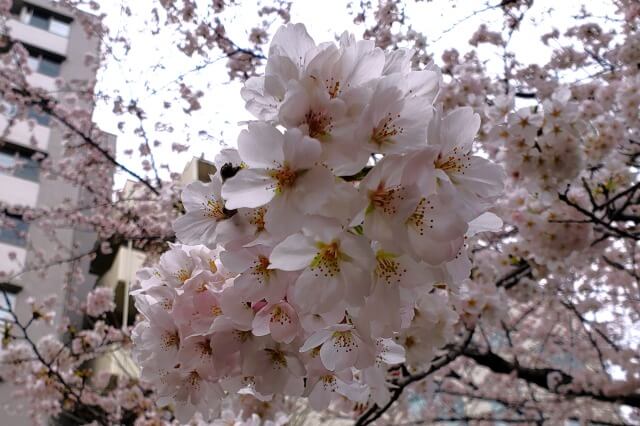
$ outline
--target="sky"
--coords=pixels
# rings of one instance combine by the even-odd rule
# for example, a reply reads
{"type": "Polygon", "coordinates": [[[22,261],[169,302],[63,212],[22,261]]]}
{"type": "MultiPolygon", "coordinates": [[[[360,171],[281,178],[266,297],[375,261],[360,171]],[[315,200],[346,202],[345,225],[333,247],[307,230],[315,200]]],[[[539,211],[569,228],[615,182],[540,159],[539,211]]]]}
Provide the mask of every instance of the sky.
{"type": "MultiPolygon", "coordinates": [[[[241,82],[228,80],[225,58],[213,55],[203,67],[202,58],[188,58],[176,49],[176,33],[167,29],[152,35],[148,21],[153,0],[103,0],[101,12],[106,13],[106,23],[114,35],[127,37],[132,40],[131,49],[126,52],[116,46],[99,75],[98,90],[110,96],[119,94],[126,99],[137,99],[148,115],[145,130],[151,142],[159,139],[163,144],[154,150],[157,164],[167,164],[171,172],[181,172],[187,162],[194,156],[212,160],[222,147],[235,146],[235,140],[242,127],[239,123],[252,118],[245,110],[240,94],[241,82]],[[168,109],[163,108],[163,102],[168,94],[176,92],[180,81],[195,83],[206,92],[201,99],[202,109],[189,115],[182,113],[183,103],[178,102],[168,109]],[[170,149],[173,142],[190,145],[187,152],[178,155],[170,149]],[[157,119],[171,123],[172,133],[163,128],[153,128],[157,119]],[[125,6],[131,10],[131,16],[125,15],[125,6]]],[[[406,14],[408,23],[427,36],[431,52],[438,62],[443,51],[456,46],[463,53],[471,49],[466,43],[481,23],[500,23],[502,19],[500,9],[486,10],[486,2],[478,0],[435,0],[407,3],[406,14]]],[[[612,6],[606,0],[537,0],[531,12],[509,44],[523,62],[540,63],[548,60],[551,50],[540,42],[539,36],[555,27],[562,30],[572,23],[582,4],[587,1],[590,10],[602,15],[609,13],[612,6]],[[544,13],[551,8],[553,13],[544,13]]],[[[303,22],[316,42],[332,40],[345,29],[361,37],[364,27],[353,24],[353,15],[348,12],[348,0],[293,0],[290,22],[303,22]]],[[[122,118],[113,115],[111,102],[99,102],[93,117],[100,128],[118,136],[117,159],[136,171],[142,171],[136,150],[142,139],[135,134],[136,120],[128,120],[120,129],[118,125],[122,118]],[[126,151],[132,149],[135,155],[126,155],[126,151]]],[[[256,12],[260,4],[259,0],[239,1],[223,15],[231,40],[246,41],[248,31],[258,20],[256,12]]],[[[489,68],[499,72],[502,65],[499,51],[487,47],[480,50],[481,57],[488,59],[489,68]]],[[[120,171],[116,175],[116,188],[121,188],[128,176],[120,171]]],[[[200,0],[199,7],[206,8],[210,1],[200,0]]],[[[166,179],[169,173],[163,170],[160,175],[166,179]]],[[[488,4],[497,4],[499,0],[490,0],[488,4]]]]}

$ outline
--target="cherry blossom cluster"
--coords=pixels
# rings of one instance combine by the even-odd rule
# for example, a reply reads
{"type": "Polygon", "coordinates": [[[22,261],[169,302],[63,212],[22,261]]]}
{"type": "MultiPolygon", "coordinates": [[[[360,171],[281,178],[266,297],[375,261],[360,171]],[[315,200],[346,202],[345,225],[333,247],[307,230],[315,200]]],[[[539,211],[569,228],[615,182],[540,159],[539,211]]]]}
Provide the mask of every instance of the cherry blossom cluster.
{"type": "MultiPolygon", "coordinates": [[[[512,200],[511,222],[518,227],[520,237],[523,242],[521,246],[525,252],[524,257],[534,259],[538,263],[552,269],[558,268],[571,263],[567,259],[573,260],[583,250],[587,249],[593,240],[593,233],[592,228],[588,223],[584,223],[579,213],[565,204],[557,201],[546,203],[531,197],[525,190],[519,190],[512,200]]],[[[573,191],[567,195],[576,202],[585,202],[584,194],[577,191],[573,191]]]]}
{"type": "Polygon", "coordinates": [[[154,383],[162,403],[174,403],[177,419],[188,420],[196,411],[216,416],[226,395],[248,394],[263,402],[282,396],[307,396],[312,409],[321,410],[342,397],[356,404],[385,403],[390,396],[386,381],[388,367],[406,361],[415,366],[428,364],[437,350],[452,340],[459,313],[474,314],[492,306],[490,298],[474,299],[475,286],[467,281],[471,268],[466,242],[475,233],[501,229],[501,219],[488,211],[504,188],[502,168],[471,150],[481,119],[468,106],[445,113],[435,102],[442,76],[433,65],[417,71],[411,68],[412,51],[399,49],[387,54],[371,41],[359,41],[345,33],[337,43],[315,43],[301,24],[283,26],[273,37],[264,76],[250,78],[241,92],[248,110],[258,118],[239,134],[237,149],[223,150],[216,159],[217,172],[208,183],[194,182],[186,187],[181,196],[186,213],[173,223],[180,244],[173,244],[154,267],[140,270],[136,304],[143,317],[132,333],[143,377],[154,383]]]}
{"type": "MultiPolygon", "coordinates": [[[[105,79],[56,81],[61,89],[48,94],[29,85],[28,50],[4,35],[0,89],[5,102],[17,108],[13,123],[22,124],[32,109],[52,116],[52,125],[65,133],[63,155],[37,156],[41,176],[80,186],[85,196],[35,208],[2,202],[0,226],[13,230],[16,217],[40,229],[56,248],[30,247],[26,263],[13,248],[6,255],[11,267],[0,273],[3,283],[30,272],[49,282],[48,267],[65,268],[64,314],[54,308],[63,302],[19,297],[10,309],[0,305],[3,329],[0,375],[17,388],[10,412],[28,413],[42,425],[58,421],[95,424],[176,425],[170,401],[183,420],[196,403],[201,411],[189,424],[235,426],[298,424],[295,411],[307,403],[285,395],[304,395],[318,407],[330,401],[330,414],[361,416],[357,424],[528,423],[640,424],[638,341],[640,183],[640,92],[638,36],[640,5],[637,0],[612,0],[609,13],[573,4],[575,26],[542,29],[548,17],[545,2],[511,1],[476,9],[465,21],[480,18],[484,22],[468,41],[475,50],[455,43],[458,22],[439,35],[415,19],[438,2],[365,1],[350,8],[365,35],[383,49],[413,46],[412,67],[440,59],[443,79],[437,83],[436,109],[410,79],[404,50],[386,56],[380,72],[376,49],[303,43],[302,47],[278,43],[267,62],[262,47],[270,35],[268,14],[288,22],[290,2],[275,1],[259,10],[261,25],[243,30],[248,40],[231,40],[239,21],[228,19],[242,2],[213,1],[210,8],[196,7],[196,1],[163,0],[130,5],[118,12],[118,28],[75,14],[89,34],[101,34],[103,55],[86,55],[85,65],[104,65],[105,79]],[[164,145],[176,153],[194,149],[191,138],[218,140],[204,128],[209,105],[219,101],[219,92],[197,76],[204,70],[215,80],[214,54],[227,57],[228,78],[246,80],[268,62],[266,76],[250,80],[242,94],[259,121],[245,132],[261,140],[271,126],[311,159],[289,174],[256,173],[292,156],[266,156],[270,165],[256,166],[250,145],[221,154],[212,183],[191,185],[182,198],[188,213],[175,224],[180,240],[158,267],[141,273],[140,308],[155,326],[150,332],[139,326],[144,374],[162,394],[152,392],[146,380],[106,372],[94,359],[128,351],[128,330],[106,325],[115,318],[112,291],[99,288],[84,299],[85,261],[129,241],[154,260],[173,238],[172,224],[181,206],[160,153],[164,145]],[[385,201],[368,196],[390,174],[406,188],[396,193],[411,200],[413,183],[425,200],[453,203],[448,179],[460,184],[447,165],[419,168],[438,173],[433,194],[411,169],[424,160],[410,160],[418,150],[435,147],[429,129],[462,106],[470,106],[482,119],[474,149],[508,169],[507,189],[494,208],[506,222],[503,231],[471,237],[478,223],[491,224],[491,217],[470,214],[459,259],[452,261],[445,236],[421,247],[401,223],[410,201],[385,216],[373,216],[385,201]],[[310,286],[304,271],[277,268],[276,248],[296,233],[314,240],[330,223],[365,247],[355,274],[344,256],[339,270],[349,279],[310,286]],[[407,101],[416,93],[428,115],[419,125],[396,125],[420,137],[404,138],[393,153],[383,142],[371,149],[366,128],[392,110],[414,115],[407,101]],[[105,100],[129,142],[121,159],[94,129],[90,105],[97,99],[105,100]],[[148,39],[136,36],[138,27],[176,44],[170,56],[158,55],[129,82],[121,73],[140,42],[148,52],[148,39]],[[351,327],[357,339],[355,366],[327,368],[335,325],[351,327]],[[58,240],[59,230],[70,228],[95,232],[99,243],[83,249],[58,240]],[[169,61],[180,62],[184,76],[160,90],[153,83],[169,61]],[[114,165],[137,185],[114,199],[110,186],[114,165]],[[548,61],[531,63],[527,49],[519,49],[518,34],[550,53],[548,61]],[[417,263],[398,280],[386,272],[390,260],[417,263]],[[275,185],[275,195],[258,191],[247,196],[247,181],[275,185]],[[370,287],[347,289],[352,277],[370,277],[370,287]],[[397,98],[389,74],[403,73],[397,98]],[[269,368],[294,370],[287,381],[269,368]],[[385,80],[387,99],[372,96],[385,80]],[[452,42],[438,59],[439,39],[452,42]],[[147,69],[155,70],[150,82],[139,81],[147,69]],[[298,141],[306,137],[320,142],[319,148],[298,141]],[[111,67],[104,57],[117,56],[119,67],[111,67]],[[318,192],[318,182],[329,182],[330,191],[318,192]],[[220,415],[208,415],[221,398],[220,415]],[[311,189],[297,186],[308,175],[311,189]],[[175,49],[185,54],[184,61],[175,61],[175,49]],[[344,65],[350,54],[360,66],[344,65]],[[402,67],[388,66],[396,54],[402,67]],[[466,253],[474,265],[469,275],[466,253]],[[88,329],[79,331],[79,316],[88,329]],[[336,312],[326,311],[335,299],[336,312]]],[[[89,11],[100,7],[94,0],[61,0],[89,11]]],[[[11,1],[0,1],[0,13],[10,21],[11,1]]]]}
{"type": "Polygon", "coordinates": [[[505,149],[504,158],[508,173],[516,180],[522,180],[523,185],[532,191],[539,192],[558,190],[578,176],[583,167],[584,159],[581,141],[586,125],[579,117],[578,104],[570,101],[571,91],[567,89],[559,89],[540,106],[524,107],[509,115],[506,124],[497,132],[497,136],[504,140],[505,149]]]}
{"type": "Polygon", "coordinates": [[[91,326],[79,331],[69,325],[65,338],[50,332],[35,340],[29,333],[33,327],[53,326],[57,304],[52,296],[42,302],[30,301],[31,319],[24,324],[15,314],[5,314],[14,320],[14,329],[22,330],[22,338],[15,338],[15,331],[10,328],[5,331],[6,346],[0,353],[0,373],[5,381],[17,386],[15,396],[20,401],[9,409],[10,414],[18,413],[30,406],[29,414],[34,424],[47,424],[51,418],[65,417],[65,413],[73,413],[80,406],[89,407],[94,419],[110,424],[118,424],[133,413],[146,413],[148,418],[165,419],[169,418],[163,410],[155,410],[154,401],[149,398],[149,388],[143,383],[123,377],[114,378],[109,371],[93,372],[93,360],[108,355],[116,349],[126,348],[128,337],[125,331],[107,324],[106,314],[111,313],[115,307],[112,289],[98,288],[89,293],[82,305],[91,326]]]}

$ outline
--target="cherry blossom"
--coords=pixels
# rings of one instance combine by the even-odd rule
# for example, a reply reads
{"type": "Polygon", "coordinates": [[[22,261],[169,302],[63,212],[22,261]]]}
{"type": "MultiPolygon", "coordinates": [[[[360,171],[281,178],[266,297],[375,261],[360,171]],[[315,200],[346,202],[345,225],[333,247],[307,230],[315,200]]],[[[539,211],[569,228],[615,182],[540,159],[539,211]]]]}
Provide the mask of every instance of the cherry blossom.
{"type": "MultiPolygon", "coordinates": [[[[357,425],[462,422],[473,424],[637,424],[638,406],[638,186],[640,103],[638,32],[640,8],[634,0],[615,0],[602,7],[520,0],[482,6],[441,34],[433,34],[430,17],[448,23],[462,7],[440,16],[427,12],[438,3],[388,1],[351,3],[349,13],[367,40],[345,33],[328,42],[315,42],[303,24],[287,24],[299,5],[269,0],[258,9],[256,26],[241,3],[216,1],[206,8],[192,0],[130,3],[117,11],[117,32],[107,7],[95,19],[79,12],[73,15],[88,37],[99,33],[102,49],[79,60],[92,69],[103,63],[101,79],[57,79],[55,92],[31,84],[30,51],[8,33],[3,38],[0,109],[8,121],[3,149],[26,121],[30,147],[36,148],[42,126],[33,113],[50,118],[50,130],[64,139],[59,151],[31,156],[40,170],[40,195],[52,203],[33,207],[1,202],[0,231],[21,234],[17,220],[28,224],[26,259],[18,247],[6,253],[7,269],[0,272],[4,284],[33,276],[38,285],[61,284],[58,301],[31,285],[14,297],[3,284],[0,317],[3,327],[0,373],[17,398],[6,411],[29,415],[34,423],[275,425],[335,417],[354,420],[357,425]],[[131,284],[138,314],[136,326],[122,316],[121,285],[112,289],[92,272],[131,249],[143,251],[147,261],[131,284]],[[218,82],[243,84],[240,95],[256,121],[238,123],[238,144],[226,132],[237,120],[220,121],[211,108],[222,103],[218,82]],[[215,156],[209,178],[185,185],[178,173],[185,152],[198,155],[204,140],[202,163],[215,156]],[[94,105],[107,110],[121,136],[116,150],[94,124],[94,105]],[[46,186],[54,181],[83,195],[61,199],[46,186]],[[105,370],[103,360],[116,355],[135,371],[105,370]],[[466,44],[461,28],[482,21],[466,44]],[[114,180],[131,179],[124,191],[112,191],[114,180]],[[137,31],[153,33],[161,48],[140,37],[137,31]],[[84,237],[65,241],[70,228],[84,237]],[[130,69],[132,63],[145,63],[145,71],[130,69]],[[552,29],[555,16],[567,18],[552,29]],[[39,247],[46,238],[54,249],[39,247]]],[[[33,164],[24,156],[1,171],[16,178],[33,164]]],[[[94,11],[109,5],[86,0],[65,0],[59,3],[94,11]]],[[[0,12],[12,24],[11,2],[3,1],[0,12]]]]}
{"type": "Polygon", "coordinates": [[[488,211],[503,188],[501,168],[488,159],[473,155],[472,144],[481,120],[470,108],[461,108],[442,116],[441,107],[432,106],[442,81],[435,66],[414,72],[399,55],[388,57],[372,43],[343,34],[338,45],[314,43],[301,24],[285,26],[274,36],[264,77],[250,79],[242,94],[249,110],[262,120],[250,122],[238,137],[238,150],[225,150],[216,161],[221,170],[208,184],[194,183],[184,189],[183,200],[187,212],[175,225],[178,238],[187,244],[203,244],[210,248],[174,245],[161,256],[157,272],[143,272],[137,296],[144,319],[135,327],[134,340],[145,377],[163,389],[160,394],[173,400],[182,416],[201,408],[202,401],[217,400],[210,408],[218,407],[223,399],[217,380],[221,379],[228,394],[247,394],[264,401],[283,396],[307,396],[312,407],[322,409],[344,397],[356,404],[389,402],[387,369],[405,361],[418,367],[455,338],[454,325],[469,324],[485,310],[500,318],[499,297],[490,300],[465,281],[471,272],[465,241],[481,231],[499,231],[502,222],[488,211]],[[454,293],[449,296],[438,295],[444,281],[454,293]],[[343,175],[363,171],[363,177],[353,182],[343,175]],[[371,153],[379,155],[371,166],[366,165],[371,153]],[[167,353],[177,355],[178,362],[169,362],[167,353]]]}

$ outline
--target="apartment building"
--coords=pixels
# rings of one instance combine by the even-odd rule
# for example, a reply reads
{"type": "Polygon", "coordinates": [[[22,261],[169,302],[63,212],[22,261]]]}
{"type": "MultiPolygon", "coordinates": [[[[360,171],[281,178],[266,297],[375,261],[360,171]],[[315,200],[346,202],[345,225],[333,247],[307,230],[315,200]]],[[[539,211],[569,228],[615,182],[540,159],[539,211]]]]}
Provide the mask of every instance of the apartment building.
{"type": "MultiPolygon", "coordinates": [[[[58,6],[47,0],[14,0],[9,18],[4,27],[10,38],[21,43],[29,53],[28,64],[34,72],[26,77],[29,84],[47,90],[53,97],[62,92],[56,83],[57,78],[66,81],[95,79],[95,71],[85,65],[85,54],[98,54],[100,40],[88,37],[78,18],[93,19],[90,15],[58,6]]],[[[0,144],[0,183],[0,202],[10,205],[20,205],[32,207],[57,206],[65,200],[82,201],[83,193],[78,187],[62,180],[49,180],[39,173],[40,160],[48,157],[54,161],[63,155],[62,131],[53,125],[49,116],[29,110],[27,120],[12,120],[15,108],[5,101],[0,116],[0,134],[4,135],[0,144]],[[24,166],[8,172],[17,160],[24,166]]],[[[28,318],[30,308],[26,302],[29,297],[37,298],[50,294],[57,294],[57,318],[62,318],[69,295],[65,289],[69,264],[61,264],[47,269],[44,278],[36,272],[26,272],[16,276],[35,254],[29,247],[36,247],[46,252],[47,248],[74,251],[90,250],[95,243],[95,235],[74,229],[61,229],[56,231],[56,243],[37,226],[27,224],[18,217],[12,219],[14,228],[0,227],[0,270],[6,273],[0,281],[0,287],[7,291],[11,302],[20,314],[28,318]]],[[[4,413],[6,405],[17,405],[11,398],[11,387],[0,382],[0,413],[4,413]]],[[[0,422],[17,426],[30,424],[29,419],[18,414],[0,422]]],[[[85,292],[93,286],[95,279],[89,274],[88,282],[78,284],[79,292],[85,292]]],[[[49,331],[36,328],[34,332],[36,336],[49,331]]],[[[89,261],[79,265],[88,273],[89,261]]],[[[110,143],[115,145],[115,136],[107,135],[110,143]]],[[[5,298],[0,297],[0,306],[6,304],[5,298]]]]}

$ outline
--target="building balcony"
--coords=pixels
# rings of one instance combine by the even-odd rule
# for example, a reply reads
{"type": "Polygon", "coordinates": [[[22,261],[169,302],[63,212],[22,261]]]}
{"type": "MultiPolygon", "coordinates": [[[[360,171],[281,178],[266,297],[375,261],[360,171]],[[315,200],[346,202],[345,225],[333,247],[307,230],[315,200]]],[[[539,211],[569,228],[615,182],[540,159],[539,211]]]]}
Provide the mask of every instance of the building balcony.
{"type": "MultiPolygon", "coordinates": [[[[23,146],[27,148],[44,152],[47,152],[50,135],[50,128],[36,123],[32,127],[27,120],[20,120],[15,122],[14,122],[5,137],[3,139],[14,144],[23,146]]],[[[0,134],[4,134],[5,131],[10,122],[8,118],[1,114],[0,115],[0,134]]]]}
{"type": "Polygon", "coordinates": [[[37,72],[33,72],[25,78],[30,85],[41,88],[49,92],[55,92],[59,90],[56,84],[56,78],[50,77],[46,75],[37,72]]]}
{"type": "Polygon", "coordinates": [[[0,201],[10,205],[18,205],[32,207],[36,206],[38,197],[39,187],[38,183],[12,176],[0,173],[0,201]]]}
{"type": "Polygon", "coordinates": [[[214,164],[201,158],[194,157],[185,167],[180,179],[180,183],[185,186],[195,181],[208,182],[210,181],[210,175],[216,174],[216,168],[214,164]]]}
{"type": "Polygon", "coordinates": [[[66,56],[68,44],[68,38],[54,33],[19,21],[15,19],[10,19],[7,24],[9,35],[13,38],[25,43],[53,53],[62,56],[66,56]]]}
{"type": "Polygon", "coordinates": [[[140,368],[132,358],[128,350],[120,349],[97,357],[91,361],[91,368],[97,373],[108,373],[122,378],[139,379],[140,375],[140,368]]]}
{"type": "MultiPolygon", "coordinates": [[[[109,256],[104,256],[104,267],[107,267],[108,269],[100,271],[99,285],[116,289],[120,283],[128,282],[133,283],[136,279],[135,275],[137,270],[142,268],[146,259],[146,254],[142,251],[135,249],[130,249],[125,246],[121,246],[116,249],[114,253],[109,256]]],[[[101,262],[93,262],[96,264],[101,262]]]]}

